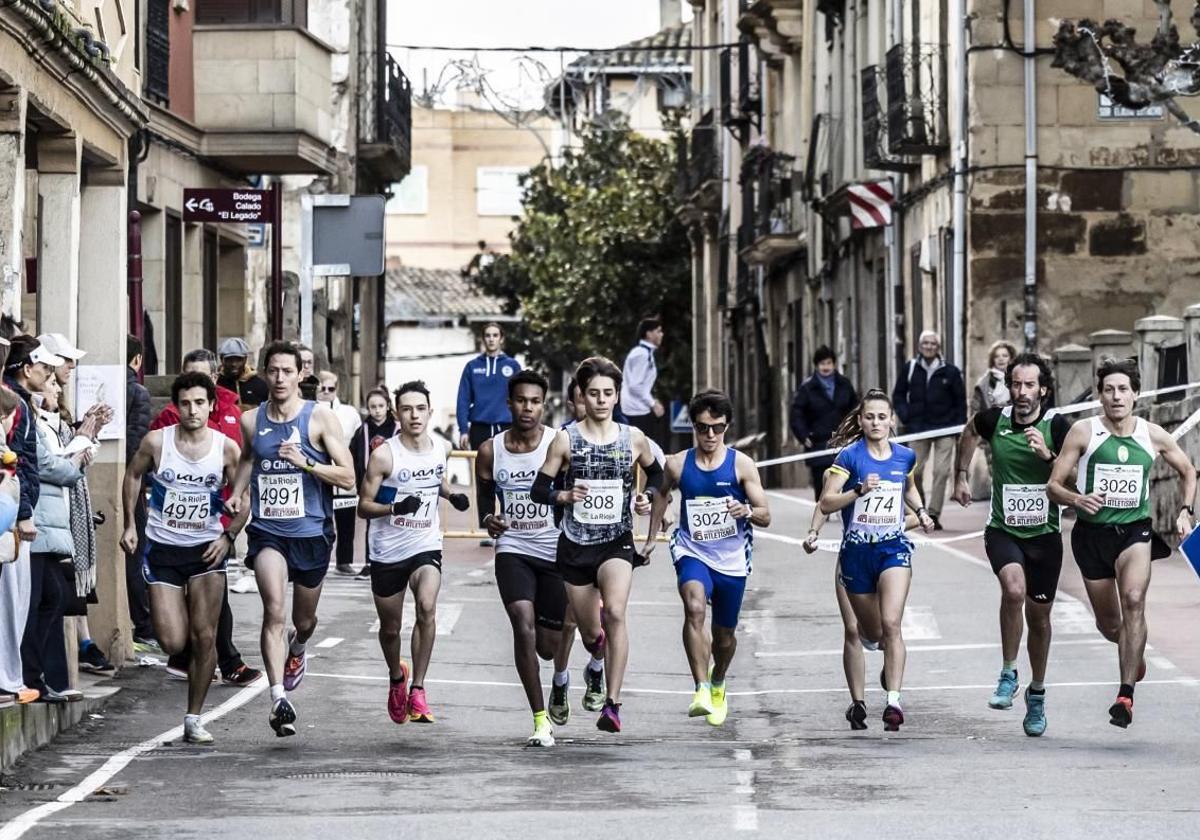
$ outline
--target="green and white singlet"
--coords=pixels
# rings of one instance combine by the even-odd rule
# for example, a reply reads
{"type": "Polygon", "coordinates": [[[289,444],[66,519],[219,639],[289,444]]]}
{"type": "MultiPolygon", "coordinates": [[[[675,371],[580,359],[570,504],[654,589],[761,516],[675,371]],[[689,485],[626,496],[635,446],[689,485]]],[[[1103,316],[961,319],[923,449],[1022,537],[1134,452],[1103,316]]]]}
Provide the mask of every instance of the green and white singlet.
{"type": "Polygon", "coordinates": [[[992,453],[992,505],[987,527],[998,529],[1021,539],[1060,532],[1059,507],[1048,499],[1046,487],[1054,463],[1042,460],[1030,447],[1023,429],[1036,428],[1049,450],[1056,451],[1051,429],[1056,412],[1047,410],[1032,426],[1017,428],[1013,421],[1011,405],[1002,410],[990,442],[992,453]]]}
{"type": "Polygon", "coordinates": [[[1151,440],[1148,422],[1138,417],[1132,436],[1117,436],[1105,427],[1100,417],[1092,417],[1091,422],[1091,434],[1087,448],[1078,465],[1078,491],[1085,495],[1095,492],[1105,494],[1104,505],[1096,515],[1080,510],[1078,515],[1081,520],[1098,525],[1121,525],[1151,518],[1149,498],[1149,476],[1157,452],[1151,440]]]}

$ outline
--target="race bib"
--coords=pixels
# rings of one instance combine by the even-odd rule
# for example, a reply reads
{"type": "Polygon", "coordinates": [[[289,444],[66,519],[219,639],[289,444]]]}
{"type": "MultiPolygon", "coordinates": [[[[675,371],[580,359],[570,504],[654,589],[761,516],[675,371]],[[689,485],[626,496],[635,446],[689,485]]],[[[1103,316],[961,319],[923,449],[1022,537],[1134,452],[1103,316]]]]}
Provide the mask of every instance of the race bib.
{"type": "Polygon", "coordinates": [[[504,504],[502,513],[511,532],[530,532],[542,530],[552,527],[553,523],[551,507],[531,501],[529,491],[504,491],[504,504]]]}
{"type": "Polygon", "coordinates": [[[1124,510],[1136,508],[1141,504],[1143,475],[1142,467],[1135,464],[1120,465],[1114,464],[1100,464],[1095,467],[1093,492],[1105,494],[1104,507],[1124,510]]]}
{"type": "Polygon", "coordinates": [[[258,480],[258,497],[259,505],[258,516],[263,519],[278,520],[300,519],[304,517],[305,508],[304,489],[301,475],[296,473],[275,475],[259,475],[258,480]]]}
{"type": "Polygon", "coordinates": [[[1045,525],[1048,521],[1049,505],[1045,485],[1035,484],[1003,484],[1002,497],[1005,525],[1011,527],[1029,527],[1045,525]]]}
{"type": "Polygon", "coordinates": [[[728,497],[690,499],[686,501],[686,513],[689,535],[697,542],[706,542],[720,540],[735,536],[737,532],[737,522],[727,509],[728,497]]]}
{"type": "Polygon", "coordinates": [[[166,529],[181,534],[192,534],[202,532],[207,529],[211,515],[211,494],[205,491],[187,491],[169,488],[165,492],[162,514],[163,524],[166,529]]]}
{"type": "Polygon", "coordinates": [[[588,496],[572,505],[572,516],[576,522],[585,525],[613,525],[622,522],[622,503],[624,496],[624,482],[620,479],[582,481],[588,488],[588,496]]]}
{"type": "Polygon", "coordinates": [[[897,482],[881,481],[874,490],[857,499],[852,514],[852,527],[875,529],[887,527],[901,528],[904,520],[903,483],[897,482]]]}
{"type": "Polygon", "coordinates": [[[401,501],[409,495],[414,495],[419,497],[421,503],[419,508],[413,513],[405,515],[394,516],[390,518],[391,524],[396,527],[417,530],[431,530],[439,499],[439,487],[430,487],[428,488],[420,488],[397,496],[397,501],[401,501]]]}
{"type": "Polygon", "coordinates": [[[338,510],[354,508],[357,506],[358,500],[357,496],[333,496],[333,509],[338,510]]]}

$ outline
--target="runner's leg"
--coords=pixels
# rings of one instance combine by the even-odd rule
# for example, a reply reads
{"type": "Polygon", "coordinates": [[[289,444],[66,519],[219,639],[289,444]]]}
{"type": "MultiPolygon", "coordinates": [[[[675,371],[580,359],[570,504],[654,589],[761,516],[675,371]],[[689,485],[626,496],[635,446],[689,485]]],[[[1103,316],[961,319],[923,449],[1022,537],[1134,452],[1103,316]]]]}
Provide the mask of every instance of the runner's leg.
{"type": "Polygon", "coordinates": [[[545,629],[535,627],[534,603],[525,599],[508,603],[505,608],[513,630],[513,641],[514,661],[531,710],[536,713],[544,710],[544,700],[540,677],[540,665],[538,657],[538,637],[545,629]]]}
{"type": "Polygon", "coordinates": [[[584,645],[589,651],[593,650],[601,635],[600,592],[594,585],[576,585],[565,583],[570,611],[575,620],[584,645]]]}
{"type": "Polygon", "coordinates": [[[1026,603],[1027,593],[1025,571],[1021,564],[1010,562],[1001,568],[997,574],[1001,589],[1001,597],[999,615],[1003,659],[1005,663],[1015,662],[1018,656],[1021,640],[1024,630],[1024,619],[1022,610],[1026,603]]]}
{"type": "Polygon", "coordinates": [[[906,661],[906,648],[902,633],[902,619],[911,581],[911,569],[904,567],[891,567],[883,571],[878,580],[878,595],[887,687],[889,691],[900,692],[906,661]]]}
{"type": "Polygon", "coordinates": [[[1032,680],[1036,683],[1044,683],[1052,635],[1051,620],[1052,603],[1040,603],[1028,599],[1025,608],[1026,622],[1028,626],[1028,635],[1027,646],[1031,667],[1032,680]]]}
{"type": "Polygon", "coordinates": [[[842,663],[848,689],[852,700],[862,702],[865,696],[865,658],[860,639],[858,622],[845,589],[838,580],[838,572],[835,568],[835,592],[844,630],[842,663]]]}
{"type": "Polygon", "coordinates": [[[217,657],[215,644],[216,632],[222,605],[222,596],[226,583],[226,574],[214,572],[193,577],[189,580],[186,591],[189,637],[191,653],[189,668],[188,714],[201,714],[217,663],[217,657]]]}
{"type": "Polygon", "coordinates": [[[1094,615],[1097,629],[1109,641],[1119,643],[1122,622],[1121,607],[1117,585],[1115,578],[1107,578],[1092,580],[1084,578],[1085,587],[1094,615]]]}
{"type": "Polygon", "coordinates": [[[682,630],[683,644],[693,679],[697,685],[708,680],[708,671],[712,654],[712,644],[707,623],[707,598],[704,584],[696,580],[688,580],[679,587],[679,593],[684,606],[684,620],[682,630]]]}
{"type": "Polygon", "coordinates": [[[188,639],[188,609],[183,588],[157,583],[147,585],[152,625],[156,636],[163,651],[169,655],[180,652],[186,647],[188,639]]]}
{"type": "Polygon", "coordinates": [[[410,646],[413,663],[412,685],[422,688],[430,661],[436,634],[436,612],[437,600],[441,582],[441,573],[438,567],[430,564],[416,569],[410,578],[409,585],[414,597],[415,619],[410,646]]]}
{"type": "Polygon", "coordinates": [[[1120,594],[1121,616],[1121,627],[1118,644],[1121,682],[1131,686],[1135,684],[1143,660],[1147,637],[1147,628],[1145,616],[1145,599],[1151,576],[1150,542],[1143,542],[1129,546],[1118,557],[1116,562],[1117,586],[1120,594]]]}
{"type": "Polygon", "coordinates": [[[292,620],[296,635],[294,640],[297,645],[304,645],[311,638],[318,624],[317,609],[323,586],[323,581],[314,587],[307,587],[295,582],[293,586],[292,620]]]}
{"type": "Polygon", "coordinates": [[[264,549],[256,556],[254,565],[255,579],[263,605],[262,627],[260,637],[260,647],[269,685],[273,687],[282,685],[285,659],[287,654],[287,647],[284,636],[286,592],[287,586],[287,566],[285,558],[275,549],[264,549]]]}
{"type": "Polygon", "coordinates": [[[568,670],[570,657],[576,636],[577,624],[570,603],[568,602],[561,632],[558,637],[557,645],[554,655],[554,668],[556,673],[561,673],[568,670]]]}
{"type": "Polygon", "coordinates": [[[379,622],[378,638],[388,671],[390,680],[399,680],[403,675],[401,664],[401,634],[403,606],[405,590],[401,588],[396,594],[388,597],[373,596],[379,622]]]}
{"type": "Polygon", "coordinates": [[[605,669],[607,673],[607,696],[614,703],[619,703],[624,673],[628,658],[629,645],[626,621],[626,610],[632,582],[633,567],[624,559],[613,558],[603,562],[597,571],[597,581],[605,612],[604,628],[606,637],[605,658],[605,669]]]}

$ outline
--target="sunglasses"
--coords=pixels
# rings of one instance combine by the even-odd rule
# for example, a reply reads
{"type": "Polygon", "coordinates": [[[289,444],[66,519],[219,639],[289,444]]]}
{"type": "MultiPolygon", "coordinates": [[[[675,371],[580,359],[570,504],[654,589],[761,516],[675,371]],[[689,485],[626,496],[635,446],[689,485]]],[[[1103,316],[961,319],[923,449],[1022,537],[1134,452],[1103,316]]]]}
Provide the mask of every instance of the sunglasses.
{"type": "Polygon", "coordinates": [[[336,392],[337,389],[336,386],[320,386],[319,391],[325,393],[331,393],[336,392]]]}
{"type": "Polygon", "coordinates": [[[697,434],[704,435],[710,433],[717,436],[723,436],[729,427],[729,423],[720,423],[710,424],[699,422],[694,422],[693,426],[697,434]]]}

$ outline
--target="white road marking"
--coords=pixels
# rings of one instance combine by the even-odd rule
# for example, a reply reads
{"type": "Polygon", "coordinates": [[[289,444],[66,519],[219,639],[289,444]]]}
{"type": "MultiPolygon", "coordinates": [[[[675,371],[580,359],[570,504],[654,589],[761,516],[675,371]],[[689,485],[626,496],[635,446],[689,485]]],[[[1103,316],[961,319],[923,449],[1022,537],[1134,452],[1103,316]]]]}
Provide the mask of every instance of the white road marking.
{"type": "Polygon", "coordinates": [[[337,637],[329,637],[314,646],[317,648],[332,648],[341,643],[345,639],[337,637]]]}
{"type": "Polygon", "coordinates": [[[1093,615],[1086,605],[1073,596],[1060,592],[1056,597],[1051,613],[1052,630],[1057,635],[1098,635],[1093,615]]]}
{"type": "MultiPolygon", "coordinates": [[[[182,738],[182,726],[178,726],[110,756],[101,767],[52,801],[33,808],[19,815],[0,827],[0,840],[17,840],[47,817],[82,801],[108,782],[136,758],[157,748],[165,742],[182,738]]],[[[264,677],[247,686],[220,705],[202,716],[202,722],[210,723],[247,704],[267,688],[267,681],[264,677]]]]}
{"type": "Polygon", "coordinates": [[[1161,670],[1176,670],[1177,666],[1169,660],[1160,655],[1150,655],[1146,657],[1147,664],[1161,670]]]}
{"type": "MultiPolygon", "coordinates": [[[[455,602],[447,603],[438,603],[436,614],[437,627],[436,636],[451,635],[463,611],[463,604],[455,602]]],[[[410,599],[406,599],[403,608],[401,633],[410,632],[415,624],[415,608],[410,599]]],[[[380,629],[380,620],[376,618],[368,629],[368,633],[377,633],[380,629]]]]}
{"type": "MultiPolygon", "coordinates": [[[[926,645],[906,645],[907,653],[936,652],[999,649],[1000,643],[998,639],[994,642],[926,645]]],[[[755,658],[782,658],[824,656],[841,656],[844,650],[840,647],[833,649],[811,650],[760,651],[754,653],[755,658]]],[[[1106,645],[1111,643],[1100,637],[1088,639],[1075,639],[1054,641],[1052,647],[1083,645],[1106,645]]]]}
{"type": "MultiPolygon", "coordinates": [[[[733,809],[735,831],[757,831],[759,826],[758,815],[758,810],[754,802],[755,788],[754,784],[755,776],[753,769],[735,770],[736,785],[734,792],[738,800],[733,809]]],[[[753,752],[748,749],[735,749],[734,756],[738,766],[746,766],[753,760],[753,752]]]]}
{"type": "Polygon", "coordinates": [[[902,619],[902,632],[905,640],[932,640],[942,638],[938,625],[931,606],[916,606],[909,604],[905,609],[902,619]]]}

